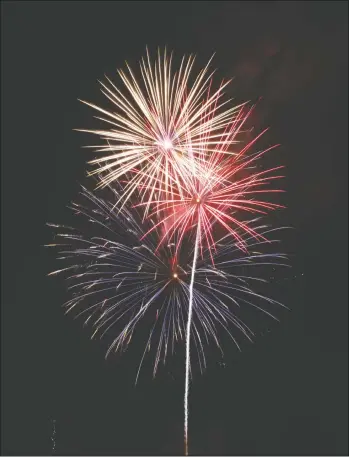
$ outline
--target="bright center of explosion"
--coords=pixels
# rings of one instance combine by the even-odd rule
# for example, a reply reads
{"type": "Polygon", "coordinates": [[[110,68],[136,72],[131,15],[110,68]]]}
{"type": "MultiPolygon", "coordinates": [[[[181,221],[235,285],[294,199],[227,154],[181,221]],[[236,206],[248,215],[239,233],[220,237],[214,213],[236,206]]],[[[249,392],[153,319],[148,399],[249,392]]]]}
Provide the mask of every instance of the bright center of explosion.
{"type": "Polygon", "coordinates": [[[173,148],[172,142],[168,139],[165,139],[163,142],[163,146],[165,150],[169,150],[173,148]]]}
{"type": "Polygon", "coordinates": [[[178,274],[177,273],[173,273],[173,277],[175,280],[178,276],[178,274]]]}

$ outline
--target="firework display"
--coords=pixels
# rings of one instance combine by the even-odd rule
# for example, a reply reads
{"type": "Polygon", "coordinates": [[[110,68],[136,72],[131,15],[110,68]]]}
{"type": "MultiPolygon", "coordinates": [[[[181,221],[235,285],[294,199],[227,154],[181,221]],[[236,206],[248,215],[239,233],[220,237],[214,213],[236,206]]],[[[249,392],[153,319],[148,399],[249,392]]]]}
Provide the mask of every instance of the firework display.
{"type": "Polygon", "coordinates": [[[191,365],[191,345],[195,345],[198,363],[202,371],[206,366],[204,345],[212,341],[220,348],[220,331],[225,331],[239,348],[238,342],[230,327],[234,327],[250,340],[254,333],[241,318],[240,308],[252,307],[274,319],[270,306],[279,303],[254,290],[254,284],[264,280],[261,274],[255,273],[259,266],[287,265],[285,255],[262,248],[274,245],[273,231],[261,219],[267,212],[282,206],[269,201],[267,195],[281,191],[270,186],[280,177],[278,166],[263,171],[256,166],[271,147],[256,152],[255,147],[264,132],[248,140],[247,122],[252,111],[243,104],[229,108],[223,91],[228,83],[223,83],[215,90],[209,63],[193,77],[194,57],[183,58],[177,71],[173,71],[173,58],[164,51],[152,64],[148,51],[140,66],[140,80],[128,65],[127,72],[118,71],[126,91],[120,90],[109,78],[107,84],[102,83],[102,91],[113,104],[113,111],[85,102],[105,117],[99,117],[110,129],[82,130],[98,135],[104,144],[94,147],[99,156],[91,162],[96,167],[90,174],[96,176],[98,189],[93,192],[82,186],[81,194],[82,202],[72,203],[71,208],[83,223],[80,229],[48,224],[58,229],[53,246],[59,249],[59,258],[67,264],[49,275],[65,274],[72,296],[65,304],[66,309],[84,317],[86,323],[92,326],[94,335],[113,334],[108,353],[128,347],[138,323],[148,321],[148,334],[136,376],[137,381],[146,351],[155,346],[154,376],[160,361],[173,351],[177,342],[185,341],[184,450],[188,456],[188,405],[191,365]]]}

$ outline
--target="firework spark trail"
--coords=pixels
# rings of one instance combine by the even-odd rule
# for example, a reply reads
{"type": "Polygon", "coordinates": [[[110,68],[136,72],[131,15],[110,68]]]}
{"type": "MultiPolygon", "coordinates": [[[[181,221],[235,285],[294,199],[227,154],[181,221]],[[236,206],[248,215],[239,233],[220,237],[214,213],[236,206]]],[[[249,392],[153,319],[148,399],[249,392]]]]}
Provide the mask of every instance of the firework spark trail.
{"type": "Polygon", "coordinates": [[[52,429],[52,434],[51,438],[52,444],[52,455],[54,455],[56,451],[56,421],[54,418],[52,421],[53,428],[52,429]]]}
{"type": "Polygon", "coordinates": [[[190,285],[189,292],[189,297],[188,314],[186,336],[186,351],[185,374],[185,383],[184,406],[184,412],[185,416],[184,427],[184,439],[185,455],[188,456],[188,420],[189,410],[188,406],[189,388],[190,364],[190,344],[191,328],[193,309],[193,292],[195,276],[196,265],[198,256],[199,246],[199,242],[201,238],[201,233],[200,220],[199,220],[197,228],[195,243],[194,254],[192,268],[190,285]]]}

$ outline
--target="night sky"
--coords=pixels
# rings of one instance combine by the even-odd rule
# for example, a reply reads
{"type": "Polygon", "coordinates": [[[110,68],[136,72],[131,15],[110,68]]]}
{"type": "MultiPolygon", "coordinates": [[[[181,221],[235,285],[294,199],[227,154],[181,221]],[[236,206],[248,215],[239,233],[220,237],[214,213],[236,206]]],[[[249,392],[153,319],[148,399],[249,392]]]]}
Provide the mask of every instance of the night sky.
{"type": "Polygon", "coordinates": [[[2,343],[2,454],[7,455],[179,455],[183,453],[183,354],[169,361],[154,381],[146,369],[137,387],[133,387],[138,360],[127,353],[105,359],[106,342],[93,340],[81,321],[64,315],[61,305],[67,298],[63,279],[45,276],[58,266],[52,252],[42,247],[53,239],[46,221],[73,225],[74,219],[66,207],[77,196],[80,183],[92,185],[86,178],[86,161],[94,157],[92,152],[80,147],[91,143],[91,137],[72,129],[97,127],[92,110],[78,102],[78,98],[104,105],[97,81],[106,74],[117,81],[116,71],[126,60],[134,67],[148,46],[152,51],[165,46],[179,54],[197,53],[200,66],[215,52],[214,64],[219,78],[236,76],[228,91],[237,101],[260,99],[254,120],[257,129],[271,126],[267,139],[282,146],[270,157],[270,165],[282,163],[287,167],[283,185],[287,192],[282,198],[288,209],[278,212],[277,224],[293,226],[284,238],[283,249],[291,255],[292,270],[270,284],[271,294],[291,308],[291,312],[279,312],[280,324],[265,323],[254,344],[244,344],[242,354],[229,347],[224,360],[212,360],[205,374],[194,378],[190,400],[190,453],[212,455],[348,455],[347,434],[348,420],[347,309],[348,305],[347,220],[348,119],[347,2],[2,2],[2,343]]]}

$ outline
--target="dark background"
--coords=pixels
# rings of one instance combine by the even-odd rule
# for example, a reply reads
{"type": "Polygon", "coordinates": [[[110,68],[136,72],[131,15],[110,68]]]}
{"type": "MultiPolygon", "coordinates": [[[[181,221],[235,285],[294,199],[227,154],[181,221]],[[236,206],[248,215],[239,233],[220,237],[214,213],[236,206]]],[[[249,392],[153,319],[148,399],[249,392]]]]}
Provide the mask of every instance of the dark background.
{"type": "Polygon", "coordinates": [[[257,128],[271,125],[271,141],[282,144],[274,158],[287,166],[286,191],[287,211],[281,213],[281,221],[295,227],[284,248],[292,255],[293,271],[277,288],[279,296],[293,311],[282,315],[282,323],[258,336],[255,345],[246,345],[241,355],[228,351],[224,366],[213,362],[204,376],[196,376],[191,393],[190,442],[192,454],[263,455],[347,455],[347,305],[347,156],[348,93],[347,80],[347,2],[2,2],[2,420],[2,448],[5,455],[51,455],[54,420],[56,429],[54,451],[58,454],[182,454],[183,378],[181,361],[170,362],[155,380],[144,374],[135,389],[134,384],[137,361],[125,355],[104,360],[104,343],[92,342],[80,322],[63,315],[61,305],[66,298],[63,281],[45,277],[58,263],[42,246],[51,241],[51,233],[45,226],[46,221],[68,223],[71,217],[65,206],[77,195],[78,181],[85,182],[86,162],[92,154],[80,148],[92,138],[71,130],[78,127],[95,128],[92,111],[78,102],[77,97],[104,104],[97,82],[105,73],[116,79],[115,72],[127,59],[133,67],[148,47],[167,46],[178,54],[197,53],[201,65],[216,51],[214,63],[221,77],[237,76],[230,89],[239,100],[263,97],[254,116],[257,128]]]}

